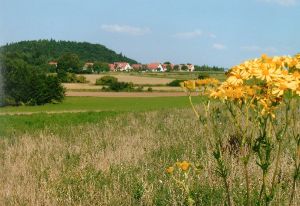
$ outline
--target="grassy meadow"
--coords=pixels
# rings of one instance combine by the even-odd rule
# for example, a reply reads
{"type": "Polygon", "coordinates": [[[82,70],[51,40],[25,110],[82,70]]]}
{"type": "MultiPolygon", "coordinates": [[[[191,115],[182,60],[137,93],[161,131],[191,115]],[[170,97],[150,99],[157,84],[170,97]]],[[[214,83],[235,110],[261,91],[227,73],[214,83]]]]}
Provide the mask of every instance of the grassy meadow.
{"type": "MultiPolygon", "coordinates": [[[[186,160],[196,165],[200,173],[190,173],[188,178],[190,193],[196,205],[224,205],[225,193],[222,180],[215,172],[216,163],[213,157],[210,143],[214,138],[214,132],[213,127],[204,127],[202,123],[198,121],[189,105],[187,97],[149,98],[99,98],[69,97],[62,104],[33,107],[26,106],[1,108],[0,159],[2,167],[0,169],[0,205],[186,205],[185,195],[165,171],[167,167],[178,161],[186,160]],[[13,112],[38,112],[33,114],[12,115],[13,112]],[[65,112],[49,114],[42,113],[46,111],[53,112],[65,112]],[[82,111],[77,114],[73,111],[82,111]]],[[[245,205],[245,191],[238,140],[239,135],[227,113],[223,112],[220,128],[222,132],[225,157],[229,163],[230,174],[229,179],[230,184],[234,186],[231,192],[235,205],[245,205]]],[[[294,147],[292,140],[284,146],[284,155],[281,162],[281,177],[284,182],[278,190],[279,196],[273,201],[273,205],[287,205],[291,186],[290,174],[294,171],[292,161],[294,147]]],[[[259,191],[258,185],[255,179],[251,179],[252,200],[257,199],[259,191]]],[[[249,165],[249,173],[259,177],[260,171],[253,158],[249,165]]],[[[204,109],[201,105],[202,99],[198,97],[194,99],[200,114],[205,114],[204,109]]],[[[248,130],[254,132],[258,129],[250,125],[248,130]]],[[[300,127],[298,123],[293,129],[299,133],[300,127]]],[[[214,102],[212,106],[225,107],[214,102]]],[[[300,201],[300,196],[297,192],[296,200],[300,201]]]]}

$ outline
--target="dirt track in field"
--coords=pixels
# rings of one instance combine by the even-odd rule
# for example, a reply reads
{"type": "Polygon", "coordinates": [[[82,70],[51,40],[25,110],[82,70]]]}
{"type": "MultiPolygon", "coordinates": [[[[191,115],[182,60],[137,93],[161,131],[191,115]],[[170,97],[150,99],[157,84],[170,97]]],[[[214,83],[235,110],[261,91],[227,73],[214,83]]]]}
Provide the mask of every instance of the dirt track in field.
{"type": "MultiPolygon", "coordinates": [[[[188,95],[184,92],[77,92],[67,91],[66,94],[68,96],[74,96],[93,97],[170,97],[175,96],[173,97],[180,96],[186,96],[188,95]]],[[[193,94],[196,95],[198,94],[193,94]]]]}

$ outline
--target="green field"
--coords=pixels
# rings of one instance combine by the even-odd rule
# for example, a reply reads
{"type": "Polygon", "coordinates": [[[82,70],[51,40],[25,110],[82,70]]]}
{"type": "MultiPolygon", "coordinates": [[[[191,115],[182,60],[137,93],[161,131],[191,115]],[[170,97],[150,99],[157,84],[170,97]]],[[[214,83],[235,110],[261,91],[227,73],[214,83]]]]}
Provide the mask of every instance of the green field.
{"type": "MultiPolygon", "coordinates": [[[[121,98],[99,97],[66,97],[62,104],[49,104],[41,106],[23,106],[15,107],[11,106],[5,107],[0,108],[0,114],[10,112],[10,113],[27,112],[52,112],[75,111],[81,110],[88,111],[144,111],[173,108],[180,108],[188,106],[189,104],[187,97],[162,97],[140,98],[121,98]]],[[[195,98],[195,102],[201,102],[201,98],[195,98]]]]}
{"type": "MultiPolygon", "coordinates": [[[[189,103],[187,97],[170,97],[136,98],[112,98],[90,97],[66,97],[65,102],[58,104],[49,104],[41,106],[34,106],[6,107],[0,108],[0,132],[0,136],[7,136],[11,137],[17,133],[32,132],[40,131],[42,129],[48,129],[63,132],[63,128],[67,126],[74,126],[89,123],[96,123],[105,119],[110,116],[114,116],[126,112],[138,112],[156,110],[163,110],[175,108],[181,108],[188,107],[189,103]],[[20,115],[16,115],[17,112],[20,115]]],[[[199,97],[195,98],[195,103],[200,103],[203,99],[199,97]]]]}

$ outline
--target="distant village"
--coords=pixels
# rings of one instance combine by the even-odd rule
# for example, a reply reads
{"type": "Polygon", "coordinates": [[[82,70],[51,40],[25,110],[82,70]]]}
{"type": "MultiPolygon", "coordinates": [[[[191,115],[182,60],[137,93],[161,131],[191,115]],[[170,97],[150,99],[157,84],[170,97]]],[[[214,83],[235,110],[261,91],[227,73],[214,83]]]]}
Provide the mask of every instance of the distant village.
{"type": "MultiPolygon", "coordinates": [[[[192,64],[179,64],[175,65],[170,63],[163,63],[165,64],[160,63],[140,64],[130,64],[126,62],[115,62],[111,64],[108,64],[109,70],[109,71],[114,72],[120,71],[120,72],[141,71],[156,72],[177,71],[187,71],[192,72],[195,70],[195,66],[192,64]]],[[[93,69],[94,63],[92,62],[86,62],[83,67],[83,70],[93,69]]],[[[57,63],[56,61],[52,61],[48,64],[57,67],[57,63]]]]}

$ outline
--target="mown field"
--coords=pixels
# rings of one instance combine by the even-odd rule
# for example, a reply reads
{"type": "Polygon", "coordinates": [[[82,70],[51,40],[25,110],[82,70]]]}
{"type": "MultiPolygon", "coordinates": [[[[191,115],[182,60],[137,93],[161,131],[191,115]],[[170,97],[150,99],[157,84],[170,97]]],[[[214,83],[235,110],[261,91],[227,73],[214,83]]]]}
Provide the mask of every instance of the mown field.
{"type": "MultiPolygon", "coordinates": [[[[30,106],[8,107],[0,108],[0,137],[12,137],[16,134],[21,134],[25,132],[36,132],[36,130],[47,129],[58,131],[63,129],[68,126],[75,126],[90,123],[96,123],[109,117],[116,116],[123,113],[136,112],[141,112],[157,110],[168,110],[174,108],[184,108],[189,106],[189,103],[186,97],[163,97],[141,98],[110,98],[88,97],[66,97],[65,101],[60,104],[49,104],[41,106],[30,106]]],[[[199,97],[197,101],[198,103],[203,100],[199,97]]]]}
{"type": "MultiPolygon", "coordinates": [[[[225,191],[221,180],[215,172],[215,162],[209,142],[213,139],[214,132],[197,121],[189,105],[186,97],[148,98],[69,98],[62,104],[34,107],[11,107],[1,108],[0,159],[1,163],[0,174],[0,205],[183,205],[187,204],[184,194],[166,173],[164,169],[178,161],[186,160],[199,166],[200,170],[198,175],[191,175],[190,192],[197,205],[224,205],[225,191]],[[8,112],[37,112],[37,114],[15,115],[3,115],[8,112]],[[83,111],[80,113],[64,113],[46,114],[45,111],[52,112],[66,112],[83,111]]],[[[233,122],[225,116],[222,127],[225,154],[230,163],[230,183],[236,187],[231,191],[236,205],[243,205],[245,201],[245,191],[242,178],[243,174],[240,164],[239,151],[231,143],[237,133],[232,126],[233,122]]],[[[281,168],[288,174],[292,173],[293,167],[290,161],[293,146],[285,145],[285,154],[283,158],[281,168]]],[[[275,205],[285,205],[289,196],[289,183],[288,176],[284,176],[286,183],[279,191],[280,195],[275,201],[275,205]]],[[[258,176],[261,173],[253,160],[250,164],[250,173],[258,176]]],[[[197,105],[197,110],[203,115],[202,98],[194,98],[197,105]]],[[[251,198],[257,198],[259,188],[253,179],[251,187],[255,195],[251,198]]],[[[300,132],[300,128],[298,124],[296,131],[300,132]]],[[[249,127],[249,131],[257,129],[249,127]]],[[[295,196],[300,200],[299,193],[295,196]]]]}
{"type": "Polygon", "coordinates": [[[82,75],[86,77],[87,83],[65,83],[64,86],[68,91],[77,92],[101,92],[101,88],[104,86],[95,85],[96,79],[100,78],[107,75],[117,77],[118,81],[127,82],[132,82],[136,87],[143,86],[143,91],[147,91],[150,86],[153,91],[162,92],[177,92],[183,90],[179,87],[173,87],[166,85],[174,80],[180,80],[197,79],[200,74],[208,75],[221,81],[225,80],[225,72],[204,71],[202,72],[128,72],[130,73],[122,72],[111,72],[100,74],[88,74],[82,75]]]}

